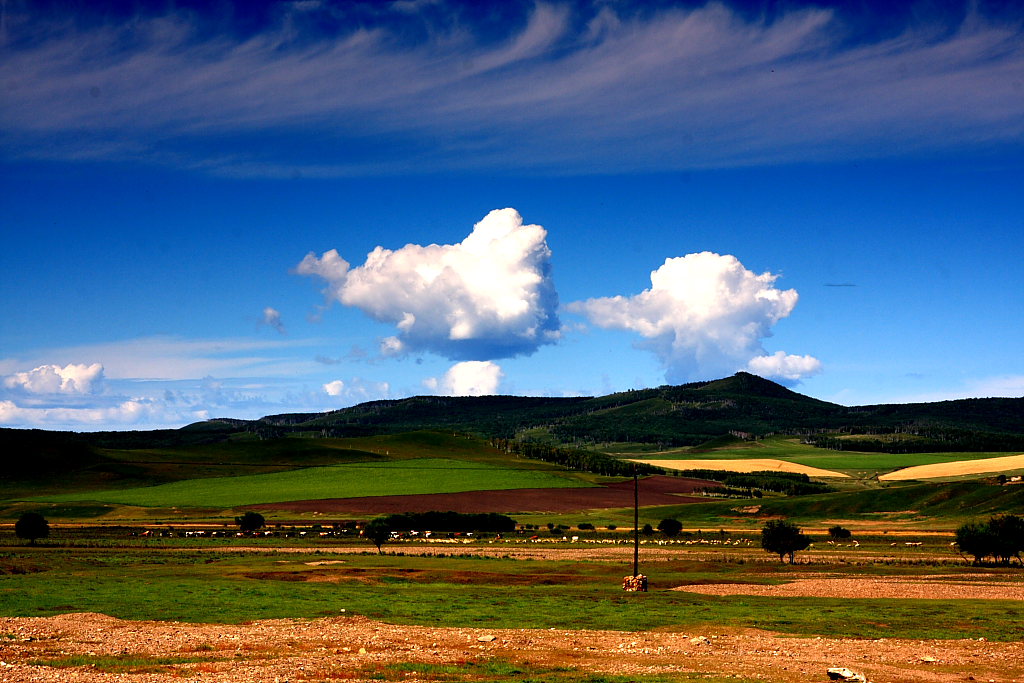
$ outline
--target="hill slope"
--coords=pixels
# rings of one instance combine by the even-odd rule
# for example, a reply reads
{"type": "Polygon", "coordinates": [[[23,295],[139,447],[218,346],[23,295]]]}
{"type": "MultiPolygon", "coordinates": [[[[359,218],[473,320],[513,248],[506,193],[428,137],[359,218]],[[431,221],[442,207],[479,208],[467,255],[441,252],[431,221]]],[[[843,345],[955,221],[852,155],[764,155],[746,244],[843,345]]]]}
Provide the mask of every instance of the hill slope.
{"type": "Polygon", "coordinates": [[[342,455],[325,442],[324,437],[357,437],[431,430],[472,434],[484,438],[538,438],[554,442],[583,444],[628,442],[666,446],[694,446],[731,432],[755,434],[784,433],[821,434],[822,445],[840,449],[886,451],[1024,451],[1024,399],[969,399],[936,403],[847,407],[808,397],[746,372],[725,379],[615,393],[606,396],[569,398],[500,396],[470,397],[421,396],[398,400],[375,401],[331,412],[271,415],[257,420],[215,419],[171,431],[82,433],[0,429],[0,451],[11,454],[5,464],[5,490],[34,489],[41,483],[56,485],[67,472],[77,472],[76,481],[91,486],[110,480],[152,482],[163,474],[168,481],[177,478],[172,461],[188,462],[194,470],[199,463],[233,462],[252,468],[278,464],[282,469],[334,462],[342,455]],[[914,434],[914,439],[841,439],[836,431],[914,434]],[[290,436],[318,437],[303,449],[303,462],[295,463],[296,444],[277,441],[290,436]],[[167,462],[139,466],[138,449],[151,449],[151,460],[167,462]],[[212,444],[223,444],[226,450],[207,451],[212,444]],[[117,451],[134,451],[133,457],[121,457],[117,451]]]}

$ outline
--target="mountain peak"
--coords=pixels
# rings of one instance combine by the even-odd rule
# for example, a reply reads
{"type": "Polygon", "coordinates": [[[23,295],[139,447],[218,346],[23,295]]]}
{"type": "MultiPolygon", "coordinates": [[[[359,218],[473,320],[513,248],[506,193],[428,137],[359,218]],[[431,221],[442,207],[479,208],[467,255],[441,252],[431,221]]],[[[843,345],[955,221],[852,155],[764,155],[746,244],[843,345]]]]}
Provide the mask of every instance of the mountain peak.
{"type": "Polygon", "coordinates": [[[791,390],[775,382],[747,372],[740,371],[730,377],[709,382],[701,387],[700,391],[737,394],[752,396],[804,401],[817,401],[817,400],[791,390]]]}

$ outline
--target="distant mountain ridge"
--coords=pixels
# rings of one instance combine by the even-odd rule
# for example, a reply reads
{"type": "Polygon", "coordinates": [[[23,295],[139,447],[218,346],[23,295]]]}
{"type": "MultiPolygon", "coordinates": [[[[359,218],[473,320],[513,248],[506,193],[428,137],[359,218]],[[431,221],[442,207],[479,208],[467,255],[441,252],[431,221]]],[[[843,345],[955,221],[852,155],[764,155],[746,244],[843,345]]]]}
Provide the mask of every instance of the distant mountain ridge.
{"type": "MultiPolygon", "coordinates": [[[[106,448],[137,448],[211,443],[247,434],[265,438],[293,435],[347,437],[429,430],[446,430],[491,438],[536,440],[584,446],[612,442],[629,442],[676,446],[694,446],[731,432],[760,437],[771,433],[795,433],[833,438],[837,432],[905,433],[944,450],[1024,450],[1024,398],[965,399],[932,403],[877,405],[848,407],[812,398],[755,375],[743,372],[722,379],[620,392],[598,397],[537,397],[503,396],[461,397],[426,396],[374,401],[324,413],[291,413],[270,415],[254,420],[219,418],[169,430],[79,433],[0,429],[0,444],[77,444],[106,448]]],[[[842,448],[845,442],[821,443],[842,448]]]]}
{"type": "MultiPolygon", "coordinates": [[[[642,442],[674,446],[692,446],[733,431],[749,434],[830,432],[864,430],[986,434],[1019,437],[1024,448],[1024,398],[967,399],[930,403],[846,407],[807,396],[745,371],[723,379],[613,393],[605,396],[564,398],[504,396],[462,397],[424,396],[370,402],[325,413],[302,413],[273,415],[245,423],[244,429],[267,435],[315,431],[326,436],[356,436],[430,429],[448,429],[499,438],[543,438],[564,443],[642,442]]],[[[210,428],[210,423],[199,423],[184,429],[210,428]]]]}

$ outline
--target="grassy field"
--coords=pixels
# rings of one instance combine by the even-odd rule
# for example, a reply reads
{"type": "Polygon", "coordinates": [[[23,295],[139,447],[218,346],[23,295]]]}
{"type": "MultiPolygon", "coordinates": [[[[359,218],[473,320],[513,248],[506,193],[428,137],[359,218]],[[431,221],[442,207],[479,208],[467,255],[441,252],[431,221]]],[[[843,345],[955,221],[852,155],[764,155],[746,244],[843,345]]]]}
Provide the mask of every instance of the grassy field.
{"type": "Polygon", "coordinates": [[[553,488],[587,486],[586,482],[538,471],[509,469],[490,464],[448,459],[426,458],[384,462],[344,464],[326,467],[314,467],[267,474],[187,480],[154,486],[35,497],[30,501],[64,503],[84,500],[125,505],[156,507],[230,507],[295,500],[359,497],[365,496],[419,494],[543,487],[553,488]]]}
{"type": "MultiPolygon", "coordinates": [[[[712,630],[722,624],[793,634],[871,638],[985,638],[1004,641],[1024,638],[1024,602],[984,600],[896,600],[714,596],[667,590],[683,583],[730,582],[774,583],[817,572],[849,575],[960,573],[977,569],[928,566],[791,566],[734,562],[713,563],[682,559],[645,565],[652,591],[646,594],[624,594],[619,583],[626,568],[616,563],[584,561],[531,561],[479,558],[346,555],[339,565],[309,565],[326,559],[324,555],[233,554],[146,549],[140,551],[36,548],[8,551],[0,555],[0,615],[41,616],[80,611],[98,612],[122,618],[234,623],[268,618],[333,616],[343,612],[401,624],[527,628],[712,630]]],[[[1019,570],[989,570],[996,576],[1019,577],[1019,570]]]]}
{"type": "Polygon", "coordinates": [[[641,457],[646,460],[682,460],[777,459],[811,467],[842,472],[858,478],[868,478],[905,467],[1007,456],[1016,453],[992,452],[911,453],[905,454],[872,453],[852,451],[831,451],[800,443],[797,437],[776,436],[757,441],[728,440],[721,446],[686,448],[650,452],[640,449],[624,448],[618,445],[607,448],[609,454],[633,457],[641,457]]]}

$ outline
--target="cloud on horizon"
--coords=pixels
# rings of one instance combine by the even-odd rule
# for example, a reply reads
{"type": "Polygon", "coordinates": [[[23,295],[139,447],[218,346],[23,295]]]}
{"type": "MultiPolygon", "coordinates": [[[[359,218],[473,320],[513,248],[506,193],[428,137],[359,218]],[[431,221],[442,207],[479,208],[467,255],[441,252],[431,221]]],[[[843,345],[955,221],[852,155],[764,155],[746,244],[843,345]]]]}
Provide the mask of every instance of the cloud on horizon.
{"type": "Polygon", "coordinates": [[[961,14],[907,20],[902,27],[865,37],[852,17],[820,7],[793,8],[766,15],[745,14],[720,3],[642,11],[625,4],[508,3],[490,23],[459,3],[371,5],[284,3],[256,30],[246,31],[222,17],[184,9],[107,19],[100,10],[78,9],[82,17],[34,14],[31,4],[8,9],[0,62],[0,138],[6,159],[138,161],[230,176],[321,177],[480,169],[567,173],[657,171],[908,156],[967,148],[1005,152],[1024,143],[1024,114],[1020,102],[1020,74],[1024,68],[1024,30],[1021,19],[987,16],[968,3],[961,14]]]}
{"type": "Polygon", "coordinates": [[[651,274],[651,287],[636,295],[595,298],[569,304],[566,309],[585,315],[593,324],[603,328],[628,330],[638,334],[645,340],[637,345],[653,351],[664,367],[667,381],[675,383],[726,376],[742,369],[748,369],[775,380],[790,383],[820,371],[821,363],[810,356],[789,356],[782,352],[768,356],[760,342],[772,334],[771,327],[794,310],[798,297],[796,290],[780,290],[773,286],[778,276],[767,272],[760,275],[746,269],[735,256],[702,252],[669,259],[651,274]]]}
{"type": "Polygon", "coordinates": [[[425,387],[439,394],[449,396],[484,396],[497,394],[502,379],[504,374],[500,366],[490,361],[464,361],[453,366],[440,378],[429,378],[423,382],[425,387]]]}
{"type": "Polygon", "coordinates": [[[368,255],[363,265],[353,268],[333,249],[319,256],[309,253],[296,268],[298,274],[321,277],[329,283],[325,294],[329,299],[359,309],[376,320],[395,325],[398,334],[381,340],[381,355],[396,356],[408,352],[428,351],[452,360],[488,360],[529,354],[558,339],[557,296],[550,272],[551,253],[546,242],[546,231],[540,225],[524,225],[519,212],[509,208],[489,212],[462,242],[452,245],[407,245],[395,251],[378,246],[368,255]]]}
{"type": "Polygon", "coordinates": [[[3,378],[3,387],[31,394],[90,394],[99,390],[103,380],[104,368],[100,363],[84,364],[71,363],[64,366],[56,365],[41,365],[29,371],[15,373],[3,378]]]}

